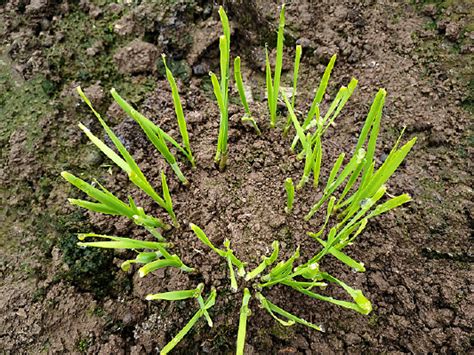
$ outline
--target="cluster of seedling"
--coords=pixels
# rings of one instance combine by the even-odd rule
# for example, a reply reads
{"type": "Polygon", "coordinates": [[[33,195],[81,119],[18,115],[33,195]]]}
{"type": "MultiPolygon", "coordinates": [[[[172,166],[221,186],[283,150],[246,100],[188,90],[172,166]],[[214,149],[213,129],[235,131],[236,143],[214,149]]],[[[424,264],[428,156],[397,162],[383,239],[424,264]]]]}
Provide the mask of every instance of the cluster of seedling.
{"type": "MultiPolygon", "coordinates": [[[[321,249],[309,259],[299,263],[300,252],[298,247],[290,258],[275,264],[279,256],[279,242],[274,240],[272,255],[263,257],[262,262],[252,270],[246,270],[246,263],[238,259],[230,247],[230,241],[226,239],[222,249],[215,246],[200,227],[191,223],[190,227],[198,239],[227,262],[231,291],[239,291],[238,277],[253,282],[254,289],[244,288],[237,339],[237,355],[244,352],[247,319],[250,313],[249,303],[253,291],[261,307],[285,327],[298,323],[322,331],[322,326],[311,323],[280,308],[264,296],[265,290],[276,285],[283,285],[310,297],[356,311],[365,315],[371,312],[373,306],[360,290],[352,288],[320,268],[320,262],[328,253],[355,271],[365,272],[364,265],[342,252],[365,228],[369,219],[386,212],[409,201],[410,197],[405,194],[393,197],[386,193],[386,182],[402,162],[414,144],[415,138],[399,148],[400,137],[383,163],[377,168],[374,155],[385,96],[384,89],[378,92],[368,114],[352,156],[344,167],[344,152],[337,159],[323,188],[320,182],[320,171],[322,160],[322,138],[341,111],[356,87],[358,80],[352,79],[348,85],[340,89],[324,115],[320,111],[320,105],[323,100],[336,56],[332,57],[323,75],[308,113],[301,123],[295,112],[295,101],[299,67],[302,50],[300,46],[296,47],[293,84],[291,102],[280,87],[283,54],[285,7],[281,9],[277,41],[275,70],[273,74],[266,50],[266,80],[270,127],[276,127],[278,117],[277,104],[281,97],[288,111],[287,122],[283,129],[285,136],[293,126],[296,133],[290,149],[297,151],[297,158],[305,161],[302,177],[296,186],[296,190],[303,188],[313,174],[313,188],[321,188],[322,196],[303,218],[308,221],[327,202],[324,223],[320,230],[307,234],[321,244],[321,249]],[[318,293],[315,289],[325,289],[330,284],[341,287],[353,301],[341,300],[318,293]],[[327,232],[327,227],[332,216],[336,216],[337,223],[327,232]],[[391,197],[379,203],[385,194],[391,197]]],[[[128,270],[132,264],[140,264],[139,273],[142,277],[159,268],[174,267],[192,273],[195,269],[184,264],[178,256],[168,251],[172,246],[161,233],[173,227],[162,220],[146,214],[130,196],[127,202],[122,201],[97,182],[90,184],[67,172],[63,172],[61,176],[96,201],[69,199],[72,204],[96,212],[127,217],[150,232],[157,241],[147,241],[89,233],[79,235],[79,246],[133,250],[137,253],[135,259],[125,261],[121,266],[123,270],[128,270]]],[[[185,120],[177,86],[163,56],[167,78],[170,84],[181,138],[181,144],[133,108],[112,88],[111,94],[123,110],[138,123],[149,139],[171,167],[182,184],[188,183],[168,145],[172,146],[195,167],[185,120]]],[[[152,187],[120,140],[107,125],[79,87],[79,94],[98,119],[119,154],[109,147],[80,123],[79,126],[94,144],[109,158],[128,175],[131,182],[153,199],[168,215],[173,225],[179,228],[165,174],[161,172],[161,195],[152,187]]],[[[227,164],[228,154],[227,142],[230,63],[230,29],[228,19],[222,6],[219,11],[223,27],[223,34],[220,38],[220,81],[214,73],[209,73],[220,112],[220,125],[215,162],[222,171],[227,164]]],[[[174,348],[200,318],[204,317],[211,328],[213,324],[208,311],[216,302],[217,292],[213,288],[205,301],[202,295],[205,285],[199,284],[196,288],[148,295],[146,300],[181,300],[191,298],[197,299],[199,310],[184,327],[160,352],[164,355],[174,348]]],[[[234,60],[234,79],[245,113],[243,120],[250,122],[259,136],[261,132],[251,113],[245,94],[240,68],[240,57],[234,60]]],[[[292,179],[288,178],[284,183],[287,194],[286,213],[292,213],[295,188],[292,179]]]]}

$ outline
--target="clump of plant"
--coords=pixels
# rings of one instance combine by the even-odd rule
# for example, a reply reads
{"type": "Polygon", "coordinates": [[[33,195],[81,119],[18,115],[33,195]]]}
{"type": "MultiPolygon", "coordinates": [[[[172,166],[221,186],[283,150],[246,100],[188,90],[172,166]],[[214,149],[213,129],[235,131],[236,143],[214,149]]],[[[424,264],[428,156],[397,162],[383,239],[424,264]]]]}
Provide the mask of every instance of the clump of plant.
{"type": "MultiPolygon", "coordinates": [[[[345,251],[365,229],[369,220],[410,201],[410,196],[406,194],[395,196],[388,194],[386,183],[403,161],[415,143],[416,137],[400,146],[401,134],[383,163],[379,164],[374,157],[381,121],[386,92],[380,88],[372,104],[356,144],[348,158],[343,152],[333,164],[329,176],[322,178],[320,173],[323,162],[323,136],[338,116],[355,89],[358,81],[353,78],[346,87],[341,87],[325,113],[320,108],[336,58],[332,57],[322,77],[309,110],[302,118],[298,116],[295,109],[299,66],[301,57],[301,47],[296,47],[292,96],[291,101],[280,88],[281,65],[283,53],[284,5],[281,10],[277,46],[275,74],[271,69],[267,51],[266,76],[268,106],[271,127],[278,127],[277,101],[282,99],[288,112],[287,121],[283,128],[284,135],[294,128],[295,134],[291,147],[298,159],[304,159],[304,167],[299,181],[295,186],[291,177],[282,182],[287,194],[285,213],[292,213],[296,192],[307,186],[312,174],[313,182],[308,188],[321,191],[322,195],[306,213],[303,219],[307,221],[325,208],[322,228],[306,233],[321,245],[320,249],[311,251],[312,257],[301,258],[299,246],[287,260],[280,257],[280,245],[276,239],[272,244],[272,254],[263,257],[261,263],[251,270],[244,261],[237,258],[227,238],[221,247],[214,245],[201,227],[191,223],[189,227],[203,244],[219,256],[227,266],[230,291],[242,293],[236,348],[238,354],[244,354],[247,324],[254,301],[284,327],[298,323],[318,331],[325,331],[321,323],[315,324],[305,320],[306,314],[295,315],[273,303],[267,294],[269,289],[278,285],[295,290],[309,297],[366,315],[372,311],[372,305],[363,293],[325,271],[321,263],[325,257],[335,258],[357,273],[366,271],[363,262],[353,259],[345,251]],[[343,299],[337,299],[327,295],[325,290],[330,287],[343,289],[347,296],[343,299]],[[247,287],[241,288],[238,280],[245,280],[247,287]]],[[[199,265],[186,266],[177,255],[171,253],[172,244],[167,242],[164,235],[171,225],[147,213],[129,195],[127,203],[121,200],[96,181],[92,184],[64,171],[61,175],[93,200],[70,199],[70,203],[94,212],[127,217],[151,233],[153,240],[139,240],[130,238],[86,233],[79,235],[78,246],[133,250],[136,254],[134,259],[126,260],[121,267],[126,271],[134,264],[140,264],[139,273],[142,277],[160,268],[174,267],[186,272],[199,272],[199,265]]],[[[129,177],[130,181],[149,196],[166,211],[173,225],[179,228],[178,217],[175,213],[165,174],[161,172],[161,193],[156,192],[141,171],[131,155],[97,112],[79,87],[78,92],[100,122],[119,154],[109,147],[80,123],[80,127],[95,145],[129,177]]],[[[183,110],[176,83],[165,62],[166,73],[172,89],[173,99],[182,140],[182,145],[155,124],[134,109],[112,89],[111,94],[117,102],[140,126],[183,184],[188,183],[167,144],[172,145],[194,168],[195,160],[192,154],[183,110]]],[[[220,83],[215,74],[210,74],[220,112],[220,125],[217,148],[216,162],[220,171],[226,167],[227,156],[230,44],[230,25],[222,6],[219,11],[225,34],[220,37],[220,83]]],[[[151,301],[196,299],[198,307],[196,313],[173,339],[160,352],[165,354],[172,350],[201,318],[205,318],[209,326],[213,326],[210,310],[220,297],[213,287],[204,299],[204,284],[198,284],[195,289],[174,291],[149,295],[145,298],[151,301]]],[[[234,60],[234,79],[245,113],[245,118],[253,122],[257,134],[263,134],[253,118],[245,95],[240,69],[240,57],[234,60]]]]}

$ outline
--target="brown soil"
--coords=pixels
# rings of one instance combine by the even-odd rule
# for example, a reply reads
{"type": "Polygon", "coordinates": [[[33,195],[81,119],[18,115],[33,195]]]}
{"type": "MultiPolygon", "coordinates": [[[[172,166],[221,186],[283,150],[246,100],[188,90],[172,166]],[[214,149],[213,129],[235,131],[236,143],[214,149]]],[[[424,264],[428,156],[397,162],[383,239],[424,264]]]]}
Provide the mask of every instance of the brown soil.
{"type": "MultiPolygon", "coordinates": [[[[249,23],[236,4],[228,11],[234,28],[232,53],[242,53],[245,82],[251,82],[255,101],[250,107],[263,131],[261,138],[239,122],[242,112],[236,101],[230,107],[229,166],[222,174],[213,167],[218,127],[218,111],[211,92],[206,72],[217,67],[217,45],[208,38],[220,32],[214,7],[198,0],[161,13],[160,27],[150,19],[160,18],[152,5],[117,9],[87,2],[60,6],[39,1],[24,4],[12,0],[1,6],[0,15],[4,29],[2,56],[17,83],[30,83],[40,74],[57,87],[45,101],[50,107],[33,122],[14,121],[12,130],[2,128],[2,193],[7,201],[0,245],[0,309],[0,350],[7,353],[67,352],[108,353],[154,353],[170,340],[196,311],[194,301],[149,303],[143,300],[146,294],[194,287],[200,282],[217,287],[218,299],[211,313],[215,326],[211,330],[201,321],[176,348],[176,353],[228,353],[234,350],[241,294],[230,293],[225,262],[203,245],[186,226],[190,222],[200,225],[216,246],[228,237],[238,257],[255,267],[275,239],[281,242],[282,258],[290,255],[299,244],[304,259],[320,247],[304,233],[317,230],[322,221],[321,213],[306,224],[301,218],[320,195],[308,185],[296,197],[294,214],[287,216],[283,210],[285,203],[284,178],[298,181],[304,165],[289,151],[290,139],[282,137],[280,129],[270,129],[263,89],[263,42],[276,20],[278,6],[268,1],[249,2],[250,11],[258,12],[263,34],[239,26],[249,23]],[[98,179],[122,198],[131,192],[148,212],[164,217],[162,211],[130,184],[126,176],[100,157],[75,126],[79,120],[99,133],[99,126],[71,90],[81,83],[100,110],[104,111],[150,181],[158,187],[160,170],[166,171],[181,228],[166,234],[185,263],[200,268],[194,275],[171,269],[161,270],[141,279],[132,271],[124,273],[117,267],[129,254],[82,250],[74,246],[76,231],[89,231],[142,238],[145,232],[123,218],[103,217],[66,205],[66,197],[77,194],[56,176],[64,169],[98,179]],[[112,86],[130,85],[123,95],[137,104],[142,112],[174,136],[179,137],[168,83],[160,75],[160,68],[145,63],[138,73],[130,67],[134,52],[125,50],[132,43],[144,44],[155,57],[157,48],[175,56],[175,72],[182,73],[180,86],[191,142],[198,166],[195,171],[182,164],[191,186],[183,187],[132,120],[123,116],[104,93],[112,86]],[[66,69],[54,67],[41,49],[47,39],[58,37],[60,24],[75,12],[85,14],[88,21],[121,23],[113,42],[89,46],[100,50],[89,59],[105,66],[120,52],[119,73],[105,68],[92,78],[71,77],[59,78],[66,69]],[[172,22],[179,28],[175,53],[158,33],[170,34],[172,22]],[[154,82],[151,90],[139,90],[150,82],[154,82]],[[150,43],[132,42],[136,37],[150,43]]],[[[388,91],[377,155],[381,161],[405,125],[407,129],[405,140],[417,135],[417,145],[389,183],[390,194],[410,193],[413,203],[374,220],[347,253],[366,265],[367,272],[356,274],[328,258],[321,266],[352,286],[362,289],[375,308],[368,318],[309,298],[277,286],[268,293],[269,300],[326,328],[325,334],[299,326],[284,329],[252,300],[246,347],[247,353],[359,353],[363,352],[468,353],[472,350],[473,299],[472,280],[472,148],[469,144],[471,126],[466,71],[473,51],[467,4],[382,4],[345,1],[338,5],[314,5],[309,1],[301,1],[288,5],[284,85],[291,86],[292,47],[296,41],[304,46],[297,106],[304,113],[330,54],[339,53],[330,84],[328,99],[354,76],[360,84],[336,124],[324,138],[323,182],[339,152],[351,153],[376,89],[383,87],[388,91]],[[432,52],[434,43],[444,46],[432,52]]]]}

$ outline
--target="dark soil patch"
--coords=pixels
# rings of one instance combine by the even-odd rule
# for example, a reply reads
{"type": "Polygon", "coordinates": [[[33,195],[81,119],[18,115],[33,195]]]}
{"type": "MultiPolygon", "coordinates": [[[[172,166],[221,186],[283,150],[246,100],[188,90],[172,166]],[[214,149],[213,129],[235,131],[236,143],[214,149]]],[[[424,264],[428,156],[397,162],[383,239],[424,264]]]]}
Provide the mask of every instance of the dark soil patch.
{"type": "MultiPolygon", "coordinates": [[[[240,123],[241,108],[230,105],[229,167],[221,174],[213,166],[218,126],[218,113],[205,72],[217,65],[217,42],[201,39],[218,35],[219,28],[212,5],[197,1],[165,8],[143,4],[138,7],[117,7],[90,2],[65,6],[33,1],[26,5],[11,1],[0,8],[0,21],[3,25],[1,75],[3,113],[9,120],[1,126],[2,194],[6,200],[0,239],[0,309],[0,349],[8,353],[28,352],[153,353],[169,341],[197,309],[193,301],[145,303],[145,294],[193,287],[200,281],[218,288],[217,304],[211,312],[216,327],[210,329],[201,321],[176,349],[177,353],[226,353],[234,350],[241,295],[230,293],[225,262],[205,248],[187,227],[189,221],[201,226],[216,246],[228,237],[237,255],[252,267],[269,251],[272,240],[281,241],[282,256],[289,256],[299,244],[305,259],[319,248],[304,232],[317,230],[322,220],[322,212],[308,224],[300,218],[318,198],[318,191],[307,186],[296,198],[294,215],[288,216],[283,212],[285,201],[283,182],[289,176],[298,182],[303,166],[289,150],[289,139],[282,138],[280,130],[269,130],[263,90],[263,42],[276,21],[277,5],[266,1],[250,1],[265,31],[258,35],[236,16],[242,9],[233,4],[228,15],[234,22],[233,53],[243,53],[243,69],[246,82],[251,78],[255,102],[251,107],[264,132],[261,138],[240,123]],[[181,227],[166,235],[176,244],[175,250],[188,265],[199,266],[200,272],[192,275],[169,269],[140,278],[134,273],[119,272],[118,266],[129,254],[85,252],[74,246],[74,233],[83,230],[141,238],[147,236],[141,229],[121,218],[106,218],[65,205],[66,196],[77,194],[56,177],[63,168],[97,178],[122,198],[131,192],[148,212],[163,216],[162,211],[129,183],[127,177],[102,158],[75,127],[79,120],[98,132],[98,125],[70,89],[78,84],[89,87],[99,108],[105,112],[151,182],[158,187],[160,170],[166,171],[181,227]],[[125,118],[102,92],[114,85],[149,117],[175,136],[179,136],[167,82],[159,78],[160,66],[144,68],[144,73],[120,73],[113,64],[113,55],[137,38],[168,52],[176,73],[182,73],[180,86],[191,142],[198,164],[196,172],[182,164],[191,184],[188,189],[178,184],[171,171],[131,119],[125,118]],[[74,28],[87,28],[85,21],[97,24],[87,48],[100,48],[93,56],[68,55],[67,42],[47,44],[61,34],[82,43],[74,28]],[[173,35],[173,20],[179,30],[167,44],[159,33],[173,35]],[[83,71],[75,70],[86,59],[83,71]]],[[[323,334],[298,326],[282,328],[252,298],[246,350],[250,353],[389,352],[442,353],[451,352],[468,353],[472,348],[473,301],[472,294],[472,151],[469,114],[464,109],[472,102],[464,72],[472,56],[472,30],[465,4],[385,4],[345,2],[337,5],[317,5],[304,1],[287,6],[287,46],[298,42],[304,46],[297,107],[305,112],[329,55],[337,51],[338,60],[328,92],[331,96],[354,75],[360,84],[335,126],[327,132],[324,142],[323,178],[340,152],[350,153],[376,90],[383,86],[388,93],[377,157],[382,160],[404,126],[408,126],[405,139],[418,135],[416,147],[388,185],[391,194],[410,193],[415,200],[408,206],[374,220],[348,253],[365,264],[367,272],[356,275],[328,257],[321,266],[354,287],[362,289],[375,307],[369,318],[276,287],[267,295],[273,302],[326,328],[323,334]],[[443,44],[436,49],[428,43],[443,44]]],[[[290,86],[292,48],[287,47],[284,83],[290,86]]]]}

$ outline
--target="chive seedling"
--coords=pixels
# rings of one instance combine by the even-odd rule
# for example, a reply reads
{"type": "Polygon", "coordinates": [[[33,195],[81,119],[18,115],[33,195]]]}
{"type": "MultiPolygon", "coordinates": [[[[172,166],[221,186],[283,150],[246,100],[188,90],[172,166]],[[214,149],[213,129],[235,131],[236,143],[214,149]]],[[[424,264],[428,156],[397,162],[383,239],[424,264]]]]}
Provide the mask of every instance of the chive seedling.
{"type": "Polygon", "coordinates": [[[318,160],[321,155],[321,151],[319,146],[313,151],[312,147],[312,143],[313,137],[309,131],[305,136],[304,130],[301,126],[299,122],[289,101],[284,92],[282,92],[283,98],[289,112],[289,116],[293,122],[295,128],[300,141],[303,147],[302,153],[306,156],[304,169],[303,174],[299,182],[296,187],[297,190],[301,189],[306,183],[309,179],[311,172],[314,172],[315,178],[315,183],[319,175],[319,169],[320,161],[318,160]]]}
{"type": "Polygon", "coordinates": [[[287,204],[285,208],[285,212],[288,214],[290,214],[293,208],[294,194],[295,191],[293,182],[291,178],[287,178],[285,181],[285,188],[287,195],[287,204]]]}
{"type": "Polygon", "coordinates": [[[249,122],[255,130],[258,136],[260,136],[261,132],[255,120],[252,115],[247,101],[243,84],[241,72],[240,67],[240,57],[236,57],[234,61],[234,76],[241,101],[245,111],[245,115],[242,119],[242,122],[249,122]]]}
{"type": "Polygon", "coordinates": [[[130,265],[135,263],[144,264],[139,270],[138,269],[140,277],[144,277],[148,273],[164,267],[175,267],[187,272],[191,272],[195,269],[186,266],[176,254],[172,255],[167,251],[166,247],[170,247],[170,243],[164,243],[144,241],[127,238],[103,235],[91,233],[77,235],[80,242],[76,243],[82,247],[91,247],[111,249],[128,249],[136,251],[138,256],[134,259],[128,260],[122,263],[121,268],[126,272],[130,267],[130,265]],[[83,241],[87,238],[92,238],[107,239],[107,241],[85,242],[83,241]],[[144,251],[149,249],[153,250],[153,252],[144,251]],[[138,252],[139,248],[143,251],[138,252]]]}
{"type": "Polygon", "coordinates": [[[267,267],[273,264],[276,260],[278,256],[279,252],[279,245],[278,241],[274,241],[272,244],[273,251],[270,257],[265,257],[261,258],[263,259],[261,263],[253,270],[246,275],[245,280],[248,281],[254,278],[259,276],[267,267]]]}
{"type": "Polygon", "coordinates": [[[187,299],[192,298],[198,298],[201,294],[204,288],[204,284],[200,283],[196,288],[197,289],[187,290],[173,291],[155,294],[149,294],[144,298],[149,301],[154,300],[163,300],[174,301],[187,299]]]}
{"type": "Polygon", "coordinates": [[[318,187],[319,183],[320,170],[321,166],[322,158],[322,150],[321,139],[318,135],[316,138],[314,154],[313,173],[314,180],[313,181],[313,185],[315,188],[318,187]]]}
{"type": "Polygon", "coordinates": [[[68,182],[98,202],[93,202],[77,199],[69,199],[70,203],[89,210],[100,213],[112,215],[125,216],[132,220],[137,224],[143,226],[159,240],[164,240],[160,233],[155,228],[161,228],[168,231],[171,227],[159,219],[145,214],[143,208],[137,207],[133,199],[129,196],[129,205],[119,199],[104,187],[96,182],[99,185],[100,189],[94,187],[83,180],[65,171],[60,174],[68,182]]]}
{"type": "Polygon", "coordinates": [[[272,75],[269,57],[268,54],[268,50],[266,47],[266,75],[267,97],[268,104],[270,115],[270,121],[271,127],[275,127],[276,123],[277,115],[277,106],[280,89],[280,81],[282,68],[283,52],[284,35],[285,17],[285,5],[283,4],[280,12],[280,16],[277,39],[276,61],[275,66],[275,71],[273,79],[272,75]]]}
{"type": "Polygon", "coordinates": [[[207,311],[214,306],[215,302],[216,294],[216,290],[212,289],[210,295],[205,302],[202,299],[201,294],[197,297],[200,308],[195,314],[170,342],[163,347],[160,352],[160,355],[164,355],[169,353],[186,335],[203,315],[208,321],[209,326],[213,327],[211,322],[207,311]]]}
{"type": "Polygon", "coordinates": [[[179,128],[182,139],[182,141],[193,168],[195,167],[195,160],[192,154],[189,139],[186,122],[184,115],[182,106],[177,86],[175,80],[171,71],[168,67],[166,61],[166,56],[162,53],[162,58],[166,72],[167,79],[169,83],[172,90],[172,96],[176,114],[179,128]]]}
{"type": "Polygon", "coordinates": [[[230,28],[228,18],[222,6],[219,9],[219,13],[222,24],[224,34],[219,38],[220,58],[220,71],[221,79],[220,84],[215,74],[211,72],[210,74],[214,92],[220,112],[220,125],[218,138],[217,149],[215,157],[215,161],[221,171],[223,171],[227,163],[228,151],[227,143],[228,139],[228,93],[230,58],[230,28]]]}
{"type": "Polygon", "coordinates": [[[178,165],[176,159],[169,149],[166,142],[168,140],[174,145],[180,147],[182,152],[192,162],[194,161],[193,157],[174,140],[169,136],[165,135],[163,131],[144,116],[138,112],[117,93],[115,89],[111,89],[111,93],[115,100],[126,113],[138,123],[149,139],[171,167],[181,182],[185,185],[189,184],[188,180],[186,179],[178,165]]]}
{"type": "MultiPolygon", "coordinates": [[[[298,76],[300,61],[302,53],[302,46],[297,44],[296,49],[294,66],[293,75],[293,84],[291,101],[291,105],[294,111],[295,107],[295,103],[297,92],[297,86],[298,76]]],[[[291,126],[292,120],[290,116],[288,116],[287,122],[283,132],[285,136],[286,135],[291,126]]]]}
{"type": "Polygon", "coordinates": [[[288,312],[284,310],[272,303],[267,299],[260,293],[257,293],[257,297],[260,303],[265,310],[276,320],[281,324],[285,326],[291,326],[297,323],[304,325],[319,331],[323,331],[322,326],[318,326],[311,323],[288,312]],[[281,319],[277,315],[285,317],[287,321],[281,319]]]}
{"type": "Polygon", "coordinates": [[[245,340],[246,336],[246,331],[247,319],[251,312],[248,306],[249,301],[251,297],[249,289],[245,287],[240,311],[239,326],[238,331],[236,351],[236,355],[243,355],[244,353],[245,340]]]}

